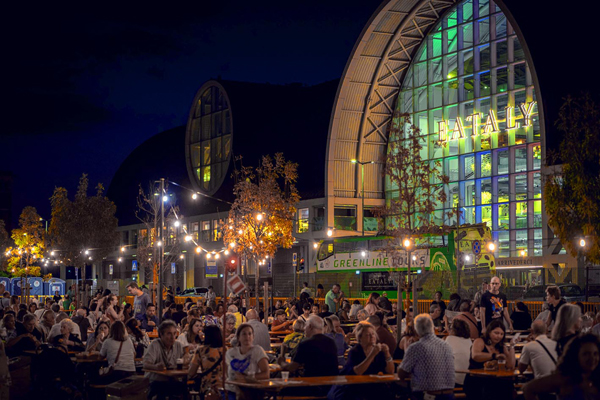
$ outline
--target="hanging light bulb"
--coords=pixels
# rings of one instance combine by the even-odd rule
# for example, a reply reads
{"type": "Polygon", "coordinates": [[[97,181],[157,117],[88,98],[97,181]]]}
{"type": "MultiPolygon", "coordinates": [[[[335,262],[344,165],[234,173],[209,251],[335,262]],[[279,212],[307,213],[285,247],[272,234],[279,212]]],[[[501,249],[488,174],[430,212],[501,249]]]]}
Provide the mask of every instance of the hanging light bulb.
{"type": "Polygon", "coordinates": [[[195,200],[196,200],[198,196],[195,192],[193,195],[192,193],[192,199],[195,200]]]}

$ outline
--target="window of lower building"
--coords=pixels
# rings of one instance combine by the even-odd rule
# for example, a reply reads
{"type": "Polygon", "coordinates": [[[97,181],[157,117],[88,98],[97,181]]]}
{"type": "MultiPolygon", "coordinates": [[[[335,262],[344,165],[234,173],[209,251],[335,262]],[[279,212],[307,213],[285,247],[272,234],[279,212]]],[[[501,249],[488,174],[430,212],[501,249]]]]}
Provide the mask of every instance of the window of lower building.
{"type": "Polygon", "coordinates": [[[356,207],[352,206],[336,206],[334,210],[334,225],[336,230],[356,230],[356,207]]]}
{"type": "Polygon", "coordinates": [[[304,233],[308,231],[309,229],[309,208],[302,208],[297,210],[297,233],[304,233]]]}

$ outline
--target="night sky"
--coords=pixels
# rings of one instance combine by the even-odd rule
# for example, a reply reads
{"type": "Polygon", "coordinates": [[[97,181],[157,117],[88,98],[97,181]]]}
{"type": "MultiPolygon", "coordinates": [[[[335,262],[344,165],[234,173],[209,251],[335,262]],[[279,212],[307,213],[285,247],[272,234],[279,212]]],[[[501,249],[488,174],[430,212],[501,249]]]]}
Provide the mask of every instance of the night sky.
{"type": "MultiPolygon", "coordinates": [[[[49,199],[55,186],[65,186],[73,195],[79,176],[84,172],[90,175],[91,186],[101,181],[107,188],[120,163],[138,146],[156,133],[185,124],[194,95],[202,83],[211,78],[257,82],[314,84],[340,77],[354,45],[365,25],[381,2],[373,0],[333,1],[270,2],[190,2],[184,6],[162,2],[160,9],[149,3],[113,6],[103,3],[87,9],[53,3],[13,3],[4,7],[4,100],[0,169],[14,173],[13,202],[14,223],[24,205],[34,205],[45,219],[50,217],[49,199]]],[[[569,73],[557,77],[559,89],[551,95],[560,98],[568,92],[598,89],[598,79],[592,62],[596,57],[589,43],[595,43],[594,12],[582,12],[581,8],[561,12],[539,0],[525,2],[509,1],[509,6],[520,7],[520,12],[530,14],[531,24],[523,28],[526,40],[541,54],[551,53],[535,68],[547,70],[547,62],[560,62],[569,73]],[[561,48],[553,47],[540,31],[552,26],[552,38],[561,40],[561,48]],[[590,64],[576,67],[576,60],[583,56],[590,64]]]]}

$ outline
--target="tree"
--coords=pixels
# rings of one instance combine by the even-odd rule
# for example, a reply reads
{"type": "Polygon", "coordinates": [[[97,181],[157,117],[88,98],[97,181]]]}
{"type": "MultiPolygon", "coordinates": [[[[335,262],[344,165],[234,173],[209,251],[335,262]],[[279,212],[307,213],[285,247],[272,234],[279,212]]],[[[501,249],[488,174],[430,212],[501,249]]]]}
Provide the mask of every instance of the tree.
{"type": "MultiPolygon", "coordinates": [[[[409,115],[396,112],[390,130],[387,154],[385,158],[384,174],[392,194],[384,206],[375,211],[376,215],[384,219],[384,234],[393,238],[389,242],[386,251],[391,254],[392,268],[396,268],[400,263],[401,258],[409,258],[407,253],[418,247],[427,247],[426,239],[417,240],[425,234],[443,234],[450,230],[449,226],[444,225],[444,215],[436,215],[436,209],[443,208],[447,197],[444,185],[448,184],[449,178],[442,173],[440,161],[430,161],[422,156],[423,147],[422,142],[428,140],[426,136],[421,136],[419,128],[412,124],[409,115]]],[[[400,281],[398,285],[398,297],[400,300],[406,277],[398,273],[400,281]]],[[[416,282],[413,286],[413,300],[416,300],[416,282]]],[[[408,285],[410,288],[410,274],[408,274],[408,285]]]]}
{"type": "MultiPolygon", "coordinates": [[[[274,158],[263,156],[259,166],[255,168],[241,165],[241,169],[236,169],[234,173],[235,183],[234,190],[235,200],[230,210],[224,236],[224,243],[237,254],[248,260],[254,261],[256,265],[256,295],[258,304],[259,288],[259,266],[265,263],[266,259],[273,256],[278,248],[291,248],[294,240],[292,235],[293,223],[296,213],[295,204],[299,201],[300,197],[295,185],[297,178],[297,164],[285,160],[282,153],[277,153],[274,158]]],[[[236,161],[242,162],[241,157],[236,161]]]]}
{"type": "MultiPolygon", "coordinates": [[[[138,246],[136,251],[139,267],[144,269],[145,273],[145,279],[153,282],[155,288],[158,288],[158,279],[159,273],[165,274],[171,264],[178,261],[181,250],[182,242],[177,238],[176,231],[177,227],[176,224],[179,214],[179,206],[171,205],[164,207],[164,215],[165,231],[163,243],[164,259],[162,269],[160,265],[160,253],[157,247],[158,238],[161,222],[161,201],[163,196],[159,196],[159,190],[154,183],[149,183],[147,192],[140,185],[138,194],[136,216],[144,226],[143,234],[138,235],[138,246]]],[[[156,293],[155,297],[160,298],[160,294],[156,293]]],[[[168,186],[165,186],[165,192],[168,192],[168,186]]]]}
{"type": "MultiPolygon", "coordinates": [[[[44,254],[45,248],[45,232],[41,222],[41,219],[34,207],[25,207],[22,212],[19,219],[19,228],[15,228],[11,233],[11,237],[14,243],[14,247],[10,247],[5,251],[8,257],[8,267],[14,277],[26,278],[29,276],[41,276],[41,271],[39,265],[44,254]]],[[[27,296],[27,290],[22,290],[22,296],[27,296]]],[[[27,286],[22,283],[20,288],[27,286]]],[[[47,279],[47,275],[43,278],[47,279]]]]}
{"type": "MultiPolygon", "coordinates": [[[[119,238],[117,230],[118,221],[115,215],[116,207],[113,202],[104,196],[104,188],[102,184],[97,184],[95,196],[88,197],[89,182],[86,174],[83,174],[79,181],[78,189],[72,202],[69,198],[67,190],[61,187],[56,188],[51,199],[52,210],[49,231],[49,242],[52,248],[60,257],[64,263],[78,267],[82,267],[85,275],[85,265],[91,261],[96,261],[100,262],[118,246],[119,238]]],[[[84,285],[84,304],[86,301],[86,294],[84,285]]]]}
{"type": "Polygon", "coordinates": [[[8,257],[6,250],[11,244],[9,235],[6,229],[4,220],[0,220],[0,261],[1,259],[0,266],[0,272],[6,270],[8,257]]]}
{"type": "Polygon", "coordinates": [[[544,190],[546,211],[548,216],[548,223],[563,245],[572,256],[577,256],[579,249],[579,238],[585,237],[586,245],[583,250],[589,262],[600,263],[600,244],[598,238],[600,234],[600,108],[588,94],[575,98],[569,96],[561,107],[556,125],[563,134],[563,139],[557,152],[549,155],[550,160],[562,162],[562,171],[547,178],[544,190]]]}

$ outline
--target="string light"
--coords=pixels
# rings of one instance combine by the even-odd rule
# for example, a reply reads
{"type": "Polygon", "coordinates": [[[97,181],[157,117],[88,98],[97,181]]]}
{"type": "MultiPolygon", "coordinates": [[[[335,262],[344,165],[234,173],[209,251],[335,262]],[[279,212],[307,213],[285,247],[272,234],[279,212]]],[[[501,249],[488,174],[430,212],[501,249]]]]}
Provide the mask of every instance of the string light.
{"type": "Polygon", "coordinates": [[[196,200],[198,196],[195,192],[193,195],[192,193],[192,199],[195,200],[196,200]]]}
{"type": "Polygon", "coordinates": [[[202,250],[202,249],[199,245],[197,248],[196,246],[195,252],[199,254],[202,250]]]}

